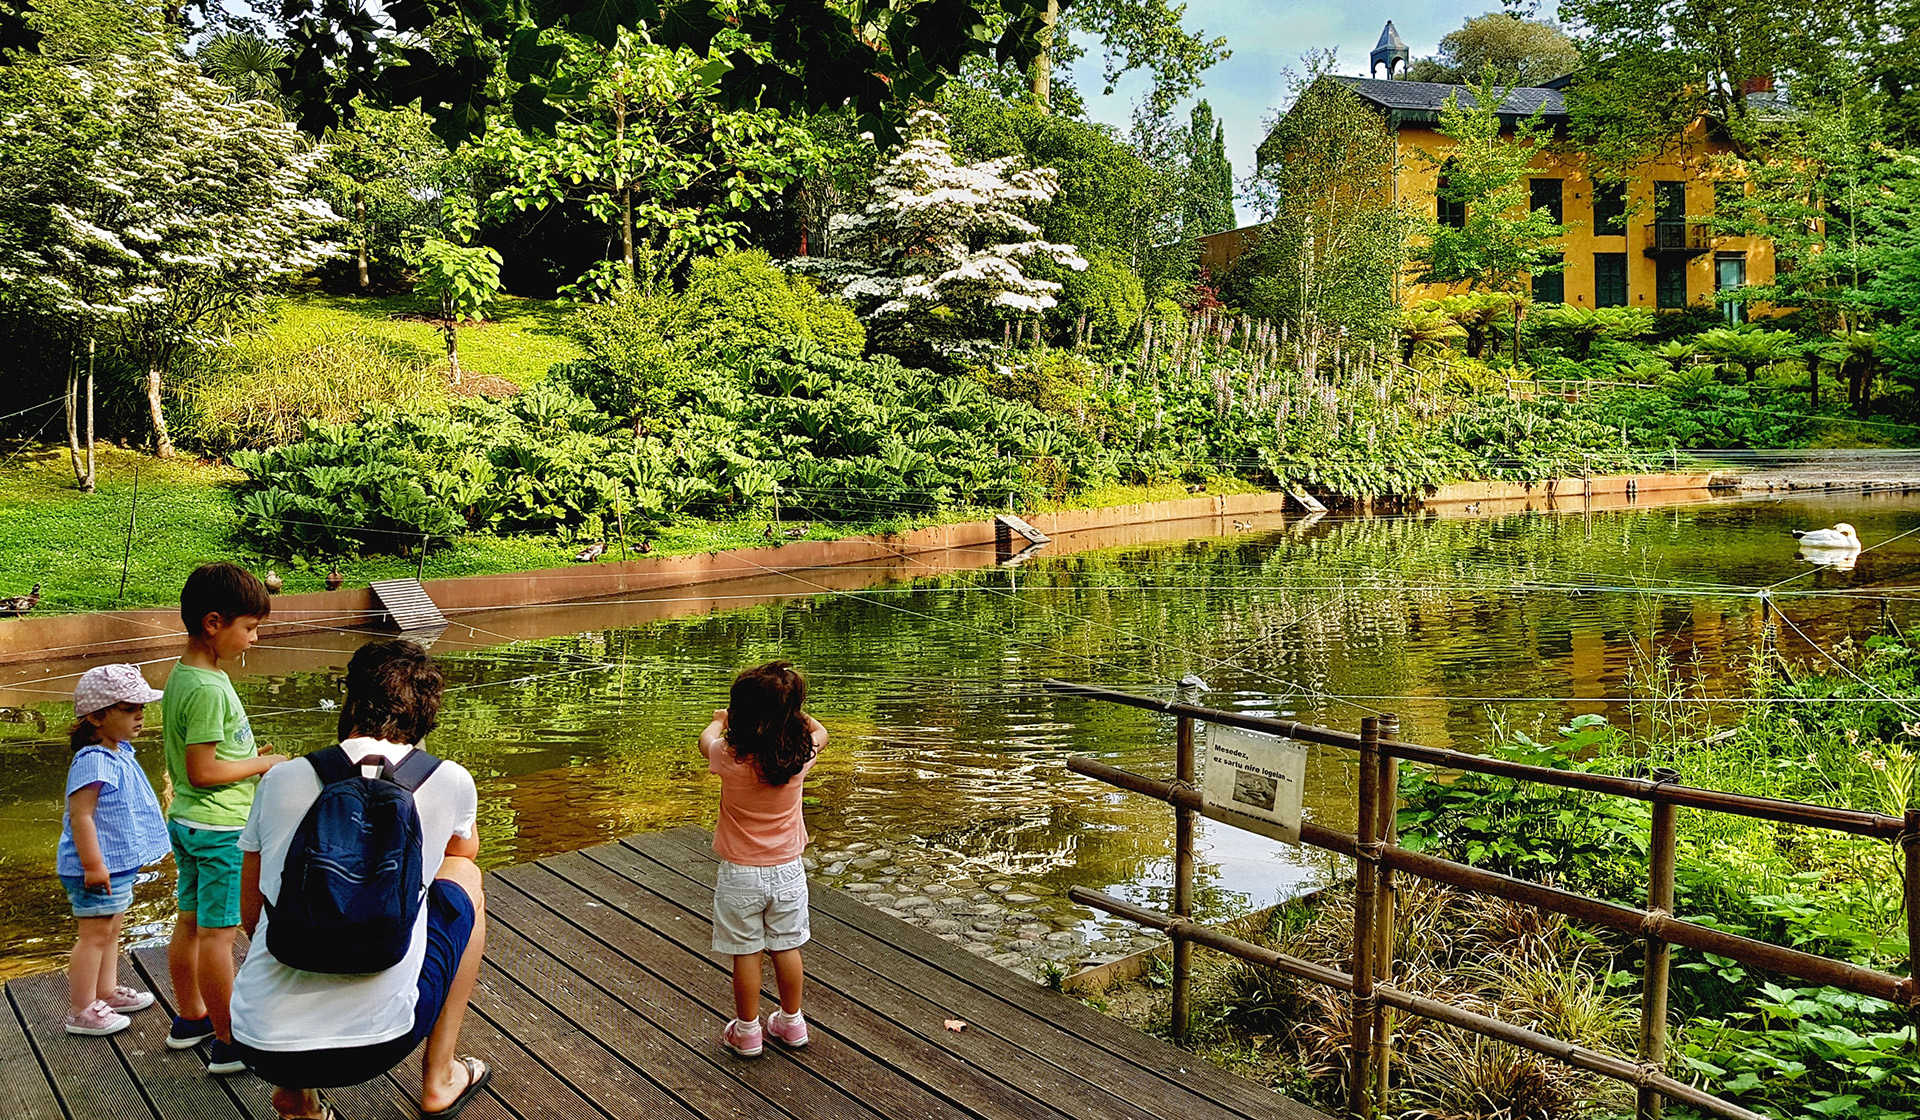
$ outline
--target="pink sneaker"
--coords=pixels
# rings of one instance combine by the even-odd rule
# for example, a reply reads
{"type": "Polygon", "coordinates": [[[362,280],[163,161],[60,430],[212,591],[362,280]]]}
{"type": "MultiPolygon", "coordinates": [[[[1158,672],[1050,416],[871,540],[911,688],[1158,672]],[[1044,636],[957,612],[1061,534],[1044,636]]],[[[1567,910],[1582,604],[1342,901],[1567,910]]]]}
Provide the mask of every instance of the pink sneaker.
{"type": "Polygon", "coordinates": [[[64,1025],[68,1034],[89,1036],[104,1036],[116,1033],[130,1026],[130,1019],[112,1010],[105,1001],[96,1000],[77,1015],[68,1016],[64,1025]]]}
{"type": "Polygon", "coordinates": [[[113,1011],[122,1015],[145,1009],[154,1003],[156,997],[150,992],[137,990],[123,985],[115,988],[113,994],[102,1002],[113,1011]]]}
{"type": "Polygon", "coordinates": [[[766,1032],[777,1042],[790,1049],[798,1049],[806,1046],[808,1042],[808,1032],[803,1013],[795,1013],[790,1017],[782,1011],[775,1011],[767,1017],[766,1032]]]}
{"type": "Polygon", "coordinates": [[[722,1034],[723,1046],[737,1056],[745,1058],[761,1055],[763,1049],[762,1028],[758,1019],[745,1022],[736,1019],[729,1021],[722,1034]]]}

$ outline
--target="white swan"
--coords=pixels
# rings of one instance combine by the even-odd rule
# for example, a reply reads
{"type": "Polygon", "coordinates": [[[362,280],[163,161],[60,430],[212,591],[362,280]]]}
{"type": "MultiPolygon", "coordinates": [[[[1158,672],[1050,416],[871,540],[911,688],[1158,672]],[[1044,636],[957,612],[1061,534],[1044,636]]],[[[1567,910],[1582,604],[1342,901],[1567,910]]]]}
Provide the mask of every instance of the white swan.
{"type": "Polygon", "coordinates": [[[1839,523],[1832,528],[1807,531],[1793,530],[1791,534],[1799,540],[1802,549],[1841,551],[1859,551],[1863,546],[1854,528],[1847,523],[1839,523]]]}

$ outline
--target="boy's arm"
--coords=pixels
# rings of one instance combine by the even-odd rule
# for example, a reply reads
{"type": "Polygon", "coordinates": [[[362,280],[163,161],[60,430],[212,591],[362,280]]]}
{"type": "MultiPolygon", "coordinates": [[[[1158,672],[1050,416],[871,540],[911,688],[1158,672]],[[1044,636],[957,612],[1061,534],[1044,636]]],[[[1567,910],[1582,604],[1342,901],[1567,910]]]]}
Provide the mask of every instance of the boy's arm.
{"type": "Polygon", "coordinates": [[[185,749],[185,770],[189,783],[197,788],[226,785],[265,773],[276,765],[287,760],[286,756],[277,754],[261,754],[251,758],[232,760],[221,760],[216,756],[217,743],[208,742],[188,745],[185,749]]]}
{"type": "Polygon", "coordinates": [[[253,937],[263,908],[264,897],[260,887],[261,861],[260,853],[256,851],[243,851],[242,875],[241,922],[243,930],[249,938],[253,937]]]}
{"type": "Polygon", "coordinates": [[[67,800],[73,841],[82,867],[85,885],[89,888],[104,889],[110,887],[110,876],[98,840],[95,815],[102,784],[95,781],[69,794],[67,800]]]}

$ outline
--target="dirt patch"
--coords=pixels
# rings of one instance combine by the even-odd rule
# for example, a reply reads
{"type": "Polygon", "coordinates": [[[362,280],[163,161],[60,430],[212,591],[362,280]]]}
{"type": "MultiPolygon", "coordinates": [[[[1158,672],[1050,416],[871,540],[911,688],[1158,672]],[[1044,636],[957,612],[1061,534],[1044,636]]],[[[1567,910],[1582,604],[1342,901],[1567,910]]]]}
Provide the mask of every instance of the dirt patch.
{"type": "Polygon", "coordinates": [[[450,392],[456,396],[467,397],[510,397],[520,394],[521,387],[506,379],[497,376],[465,372],[460,384],[449,386],[450,392]]]}

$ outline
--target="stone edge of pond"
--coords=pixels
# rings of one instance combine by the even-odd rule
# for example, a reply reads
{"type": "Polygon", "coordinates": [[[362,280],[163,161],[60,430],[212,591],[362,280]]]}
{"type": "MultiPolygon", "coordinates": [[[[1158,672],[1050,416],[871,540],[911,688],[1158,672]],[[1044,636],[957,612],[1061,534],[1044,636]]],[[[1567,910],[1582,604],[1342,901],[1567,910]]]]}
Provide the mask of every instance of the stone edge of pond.
{"type": "MultiPolygon", "coordinates": [[[[587,601],[621,595],[870,563],[932,553],[994,548],[996,522],[990,519],[928,527],[907,532],[792,542],[700,554],[432,580],[424,585],[431,598],[448,614],[587,601]]],[[[170,607],[0,619],[0,666],[61,662],[81,664],[177,648],[184,636],[176,611],[170,607]]],[[[1587,508],[1618,508],[1648,493],[1699,493],[1720,477],[1692,473],[1551,480],[1537,483],[1475,482],[1448,484],[1415,501],[1422,507],[1476,506],[1474,512],[1513,512],[1537,508],[1555,509],[1574,499],[1587,508]]],[[[1026,520],[1050,537],[1143,524],[1271,515],[1286,512],[1290,499],[1284,492],[1254,492],[1031,514],[1026,520]]],[[[277,597],[262,639],[376,625],[383,619],[366,587],[277,597]]]]}

